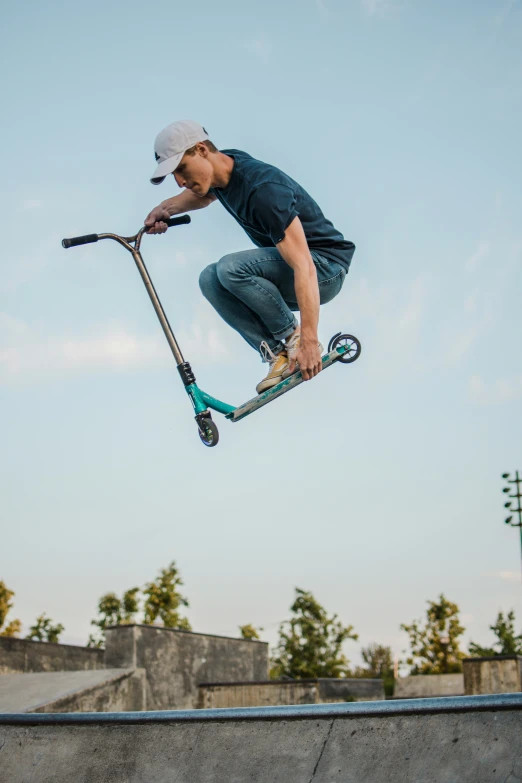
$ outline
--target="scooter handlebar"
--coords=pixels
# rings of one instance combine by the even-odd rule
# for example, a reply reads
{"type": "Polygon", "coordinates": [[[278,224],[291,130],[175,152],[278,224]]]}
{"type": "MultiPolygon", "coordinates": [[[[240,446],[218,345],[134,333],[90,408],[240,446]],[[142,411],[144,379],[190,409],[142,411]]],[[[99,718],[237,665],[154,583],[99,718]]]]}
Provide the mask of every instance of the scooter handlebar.
{"type": "MultiPolygon", "coordinates": [[[[68,248],[69,247],[75,247],[78,245],[87,245],[91,242],[97,242],[100,238],[98,234],[86,234],[82,237],[72,237],[69,239],[62,239],[62,247],[68,248]]],[[[190,215],[179,215],[181,216],[165,221],[170,229],[174,226],[180,226],[186,223],[190,223],[190,215]]],[[[144,226],[145,231],[148,226],[144,226]]]]}
{"type": "Polygon", "coordinates": [[[64,238],[62,241],[62,246],[67,249],[68,248],[80,245],[97,242],[100,237],[96,234],[91,234],[70,238],[64,238]]]}
{"type": "Polygon", "coordinates": [[[178,225],[191,223],[191,217],[187,214],[177,217],[173,217],[166,221],[168,227],[172,227],[178,225]]]}
{"type": "MultiPolygon", "coordinates": [[[[66,249],[72,247],[99,241],[99,234],[90,234],[81,236],[69,238],[64,238],[62,241],[62,246],[66,249]]],[[[191,217],[187,214],[177,217],[173,217],[166,221],[168,227],[173,227],[179,225],[191,223],[191,217]]]]}

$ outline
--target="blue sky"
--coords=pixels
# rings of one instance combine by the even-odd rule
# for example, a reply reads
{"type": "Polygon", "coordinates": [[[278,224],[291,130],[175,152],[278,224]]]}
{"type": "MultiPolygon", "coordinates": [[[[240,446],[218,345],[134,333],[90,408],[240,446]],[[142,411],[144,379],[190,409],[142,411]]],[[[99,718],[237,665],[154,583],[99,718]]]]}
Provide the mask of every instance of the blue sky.
{"type": "MultiPolygon", "coordinates": [[[[522,467],[521,259],[522,2],[518,1],[318,0],[174,4],[155,10],[143,2],[14,3],[4,11],[1,52],[3,84],[0,293],[1,506],[0,575],[16,593],[15,613],[27,627],[42,610],[66,626],[65,641],[84,643],[100,594],[142,584],[174,558],[182,571],[192,625],[197,631],[235,635],[239,624],[253,622],[273,644],[297,586],[313,591],[322,603],[360,634],[360,642],[389,643],[399,655],[407,641],[398,626],[424,614],[426,602],[442,592],[460,605],[468,638],[486,642],[497,611],[515,609],[522,624],[519,533],[504,526],[500,473],[522,467]],[[357,249],[343,293],[320,313],[322,342],[341,329],[361,338],[364,353],[354,366],[337,366],[238,425],[220,419],[221,444],[215,450],[202,447],[172,359],[131,257],[113,242],[63,251],[61,237],[106,230],[130,235],[159,201],[178,192],[174,182],[151,187],[154,136],[169,122],[189,118],[202,122],[219,148],[236,147],[280,167],[302,184],[357,249]]],[[[252,246],[219,203],[194,214],[192,224],[143,241],[143,255],[185,354],[205,390],[237,405],[250,397],[265,369],[238,336],[221,323],[199,293],[199,270],[229,252],[252,246]]],[[[360,644],[348,643],[346,653],[356,662],[360,644]]]]}

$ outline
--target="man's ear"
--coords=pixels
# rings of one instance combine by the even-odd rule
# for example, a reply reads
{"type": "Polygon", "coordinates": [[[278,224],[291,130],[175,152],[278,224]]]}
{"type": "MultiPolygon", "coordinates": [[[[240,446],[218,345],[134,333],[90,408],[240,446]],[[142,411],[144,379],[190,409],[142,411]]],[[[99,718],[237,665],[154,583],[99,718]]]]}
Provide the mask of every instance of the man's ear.
{"type": "Polygon", "coordinates": [[[199,154],[207,159],[209,151],[205,144],[201,142],[196,143],[196,148],[199,154]]]}

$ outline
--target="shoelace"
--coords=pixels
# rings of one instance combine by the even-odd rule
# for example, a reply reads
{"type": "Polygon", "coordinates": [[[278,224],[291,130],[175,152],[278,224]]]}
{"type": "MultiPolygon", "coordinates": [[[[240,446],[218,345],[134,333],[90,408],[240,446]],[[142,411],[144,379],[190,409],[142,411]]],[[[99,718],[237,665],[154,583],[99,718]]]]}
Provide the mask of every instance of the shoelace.
{"type": "Polygon", "coordinates": [[[263,341],[260,345],[260,353],[263,361],[272,365],[276,362],[279,357],[273,353],[266,341],[263,341]]]}
{"type": "Polygon", "coordinates": [[[296,334],[290,341],[286,341],[285,346],[288,356],[292,353],[296,353],[299,348],[300,344],[300,333],[296,334]]]}

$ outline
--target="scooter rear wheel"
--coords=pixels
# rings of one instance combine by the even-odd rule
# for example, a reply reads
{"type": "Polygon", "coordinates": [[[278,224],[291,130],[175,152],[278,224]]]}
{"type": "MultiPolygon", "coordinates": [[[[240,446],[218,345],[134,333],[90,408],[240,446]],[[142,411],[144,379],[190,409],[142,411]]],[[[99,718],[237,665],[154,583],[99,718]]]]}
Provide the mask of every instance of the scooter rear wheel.
{"type": "Polygon", "coordinates": [[[198,427],[199,436],[203,444],[210,448],[218,444],[219,438],[219,433],[216,424],[209,418],[199,420],[198,427]]]}
{"type": "Polygon", "coordinates": [[[329,352],[341,346],[346,346],[348,349],[338,361],[342,363],[352,363],[360,356],[361,350],[361,345],[359,340],[355,336],[347,334],[341,334],[339,333],[332,338],[328,348],[329,352]]]}

